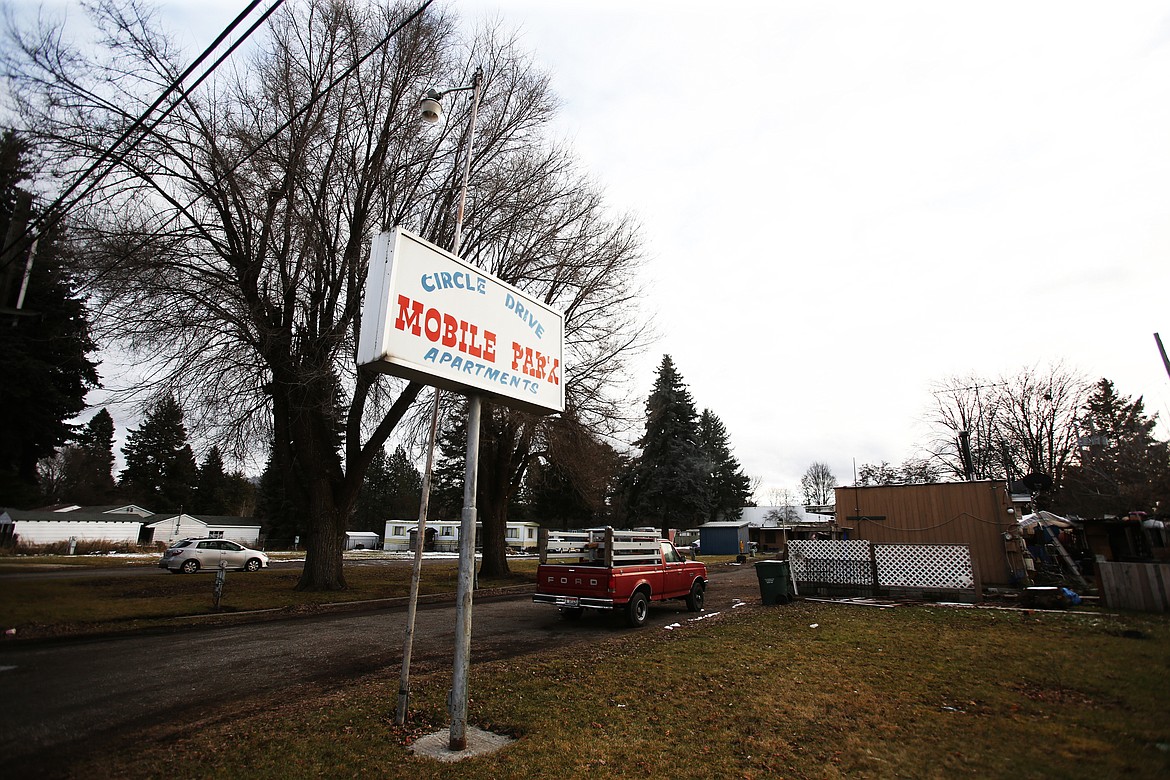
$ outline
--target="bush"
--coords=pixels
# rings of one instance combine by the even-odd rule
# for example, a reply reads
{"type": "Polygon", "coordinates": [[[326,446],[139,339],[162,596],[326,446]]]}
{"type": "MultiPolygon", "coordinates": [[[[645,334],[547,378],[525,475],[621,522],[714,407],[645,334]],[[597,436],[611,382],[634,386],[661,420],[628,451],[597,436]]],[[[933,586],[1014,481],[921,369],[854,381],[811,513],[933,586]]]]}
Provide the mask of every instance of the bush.
{"type": "MultiPolygon", "coordinates": [[[[155,552],[155,545],[148,545],[144,547],[132,542],[103,539],[76,539],[74,555],[117,554],[148,552],[155,552]]],[[[12,546],[0,550],[0,554],[24,556],[55,555],[69,555],[71,542],[66,540],[42,544],[25,543],[18,538],[12,546]]]]}

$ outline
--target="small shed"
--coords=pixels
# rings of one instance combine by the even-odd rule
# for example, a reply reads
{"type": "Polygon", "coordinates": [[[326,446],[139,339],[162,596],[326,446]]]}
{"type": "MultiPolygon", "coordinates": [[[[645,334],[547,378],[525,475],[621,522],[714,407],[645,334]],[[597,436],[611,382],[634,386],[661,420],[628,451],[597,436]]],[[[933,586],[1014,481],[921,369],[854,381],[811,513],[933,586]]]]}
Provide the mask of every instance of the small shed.
{"type": "Polygon", "coordinates": [[[379,549],[381,545],[381,539],[376,532],[366,531],[346,531],[345,550],[370,550],[379,549]]]}
{"type": "Polygon", "coordinates": [[[746,554],[749,550],[750,521],[745,519],[730,521],[717,521],[705,523],[699,527],[700,551],[703,555],[729,555],[746,554]]]}

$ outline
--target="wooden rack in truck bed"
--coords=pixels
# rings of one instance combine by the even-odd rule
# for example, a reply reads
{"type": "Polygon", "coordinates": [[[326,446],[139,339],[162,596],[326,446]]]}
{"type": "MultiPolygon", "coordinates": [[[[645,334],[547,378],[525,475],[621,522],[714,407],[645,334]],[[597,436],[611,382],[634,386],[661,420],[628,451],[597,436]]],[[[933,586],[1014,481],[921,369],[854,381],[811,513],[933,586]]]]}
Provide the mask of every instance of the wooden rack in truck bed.
{"type": "Polygon", "coordinates": [[[688,560],[667,540],[659,539],[657,532],[617,530],[607,527],[588,531],[577,552],[579,561],[572,563],[544,564],[538,566],[536,602],[558,606],[565,618],[578,619],[586,609],[624,610],[629,623],[636,627],[646,622],[650,602],[671,599],[685,599],[689,610],[701,612],[707,580],[706,564],[688,560]]]}

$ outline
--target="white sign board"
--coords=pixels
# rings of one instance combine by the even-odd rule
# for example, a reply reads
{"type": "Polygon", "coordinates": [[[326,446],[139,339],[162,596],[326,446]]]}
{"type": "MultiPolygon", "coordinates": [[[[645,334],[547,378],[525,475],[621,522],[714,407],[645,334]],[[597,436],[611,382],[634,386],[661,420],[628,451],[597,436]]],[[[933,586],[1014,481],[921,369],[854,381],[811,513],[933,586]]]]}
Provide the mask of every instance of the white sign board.
{"type": "Polygon", "coordinates": [[[491,396],[508,405],[539,413],[564,411],[563,344],[563,315],[503,282],[404,229],[377,235],[371,249],[357,362],[386,373],[469,394],[491,396]]]}

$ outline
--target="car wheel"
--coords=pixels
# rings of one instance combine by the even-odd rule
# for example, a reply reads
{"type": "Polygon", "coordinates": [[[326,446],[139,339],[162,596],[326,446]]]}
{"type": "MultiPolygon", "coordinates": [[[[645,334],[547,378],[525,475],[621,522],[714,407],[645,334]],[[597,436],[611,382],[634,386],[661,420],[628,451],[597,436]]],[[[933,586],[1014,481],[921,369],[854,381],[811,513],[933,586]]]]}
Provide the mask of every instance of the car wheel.
{"type": "Polygon", "coordinates": [[[577,621],[584,615],[584,608],[580,607],[565,607],[560,610],[562,618],[571,621],[577,621]]]}
{"type": "Polygon", "coordinates": [[[699,612],[703,609],[705,589],[701,582],[696,581],[693,585],[689,595],[685,598],[687,607],[690,612],[699,612]]]}
{"type": "Polygon", "coordinates": [[[248,572],[255,572],[262,568],[262,562],[256,558],[252,558],[247,561],[244,568],[248,572]]]}
{"type": "Polygon", "coordinates": [[[627,621],[631,626],[636,627],[642,626],[646,621],[648,614],[649,601],[645,591],[637,591],[631,597],[626,606],[626,615],[627,621]]]}
{"type": "Polygon", "coordinates": [[[192,559],[184,562],[181,567],[182,572],[190,574],[199,570],[199,563],[192,559]]]}

